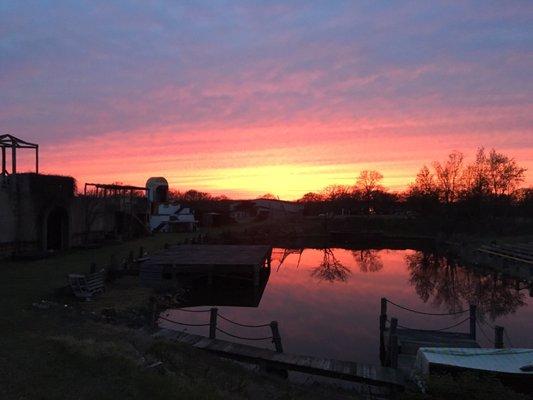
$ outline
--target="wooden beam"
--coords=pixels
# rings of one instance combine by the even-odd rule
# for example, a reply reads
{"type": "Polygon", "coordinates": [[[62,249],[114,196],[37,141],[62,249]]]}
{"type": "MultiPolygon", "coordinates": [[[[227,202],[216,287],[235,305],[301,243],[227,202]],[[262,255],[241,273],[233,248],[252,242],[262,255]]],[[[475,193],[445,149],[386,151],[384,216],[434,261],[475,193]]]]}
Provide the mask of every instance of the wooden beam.
{"type": "Polygon", "coordinates": [[[16,147],[12,147],[12,174],[16,174],[16,147]]]}
{"type": "Polygon", "coordinates": [[[2,147],[2,175],[5,175],[6,173],[6,148],[4,147],[2,147]]]}

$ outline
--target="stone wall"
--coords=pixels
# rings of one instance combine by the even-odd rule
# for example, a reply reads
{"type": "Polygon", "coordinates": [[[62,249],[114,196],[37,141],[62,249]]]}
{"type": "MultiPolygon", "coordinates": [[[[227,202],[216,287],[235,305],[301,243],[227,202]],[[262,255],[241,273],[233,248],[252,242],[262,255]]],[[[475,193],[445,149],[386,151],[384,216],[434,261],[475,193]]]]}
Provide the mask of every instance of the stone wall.
{"type": "Polygon", "coordinates": [[[87,196],[76,196],[75,180],[70,177],[28,173],[0,177],[0,257],[17,253],[42,253],[52,249],[57,250],[98,242],[111,237],[120,238],[140,234],[139,220],[130,216],[132,212],[141,218],[147,207],[145,198],[134,198],[131,204],[130,199],[116,198],[96,198],[87,196]]]}

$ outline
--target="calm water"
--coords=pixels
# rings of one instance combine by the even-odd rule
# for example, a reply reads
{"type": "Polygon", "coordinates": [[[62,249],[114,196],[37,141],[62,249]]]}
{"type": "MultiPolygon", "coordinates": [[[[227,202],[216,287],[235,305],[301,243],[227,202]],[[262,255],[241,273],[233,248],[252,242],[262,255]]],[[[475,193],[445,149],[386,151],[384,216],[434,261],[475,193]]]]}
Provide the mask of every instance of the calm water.
{"type": "MultiPolygon", "coordinates": [[[[500,280],[489,274],[480,274],[454,264],[443,257],[411,250],[360,250],[330,249],[326,250],[308,249],[292,252],[275,248],[271,273],[263,293],[253,298],[249,288],[235,287],[221,298],[212,297],[196,298],[194,304],[204,306],[191,309],[203,309],[207,306],[218,306],[220,314],[241,323],[258,324],[278,320],[285,352],[289,352],[363,362],[379,363],[379,327],[380,297],[386,297],[398,303],[414,309],[433,312],[446,312],[466,309],[470,303],[476,303],[487,324],[504,326],[514,347],[533,347],[533,302],[525,285],[512,279],[500,280]],[[258,307],[219,306],[231,304],[252,304],[259,301],[258,307]]],[[[397,317],[401,325],[417,328],[438,329],[463,320],[468,314],[452,317],[428,317],[412,314],[389,305],[389,315],[397,317]]],[[[241,328],[219,320],[220,328],[237,335],[251,337],[270,336],[269,328],[255,329],[241,328]]],[[[209,322],[209,315],[172,310],[169,314],[170,319],[191,323],[209,322]]],[[[208,327],[180,327],[162,321],[161,325],[174,329],[207,335],[208,327]]],[[[479,342],[486,347],[491,345],[477,328],[479,342]]],[[[272,348],[272,344],[267,341],[246,343],[272,348]]],[[[495,333],[485,324],[484,332],[492,340],[495,333]]],[[[453,330],[468,331],[468,322],[453,330]]]]}

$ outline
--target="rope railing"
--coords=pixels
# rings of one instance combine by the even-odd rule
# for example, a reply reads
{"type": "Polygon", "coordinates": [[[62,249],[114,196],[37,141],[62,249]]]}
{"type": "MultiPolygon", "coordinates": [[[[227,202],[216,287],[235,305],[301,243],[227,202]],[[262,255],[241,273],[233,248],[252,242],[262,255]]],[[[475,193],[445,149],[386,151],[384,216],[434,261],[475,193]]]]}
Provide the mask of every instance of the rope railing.
{"type": "MultiPolygon", "coordinates": [[[[194,313],[201,313],[210,312],[210,319],[209,323],[203,323],[199,324],[191,323],[186,323],[181,321],[177,321],[167,318],[169,316],[158,316],[159,319],[172,323],[184,326],[193,327],[200,327],[209,326],[209,339],[215,339],[217,331],[233,338],[244,340],[256,341],[267,340],[272,340],[275,346],[276,352],[283,352],[283,350],[277,322],[273,321],[267,324],[260,324],[256,325],[248,324],[243,324],[232,320],[218,313],[218,308],[212,308],[208,310],[196,310],[178,309],[176,310],[194,313]],[[263,337],[246,337],[237,335],[229,332],[217,326],[217,321],[219,317],[223,320],[240,327],[249,328],[259,328],[270,327],[273,336],[263,337]]],[[[157,320],[153,318],[154,324],[157,320]]],[[[152,317],[156,318],[156,314],[152,317]]],[[[154,308],[154,313],[156,309],[154,308]]]]}
{"type": "Polygon", "coordinates": [[[206,313],[212,311],[209,309],[197,310],[193,310],[181,308],[179,308],[175,310],[178,310],[183,312],[196,313],[206,313]]]}
{"type": "Polygon", "coordinates": [[[228,322],[241,327],[252,328],[256,328],[269,327],[271,323],[255,325],[243,324],[236,322],[226,317],[225,317],[219,313],[218,316],[219,317],[224,320],[228,322]]]}
{"type": "Polygon", "coordinates": [[[459,311],[455,312],[445,313],[434,313],[424,312],[412,309],[409,308],[398,304],[389,300],[390,299],[385,299],[387,303],[389,303],[401,309],[418,314],[424,315],[437,316],[444,316],[457,315],[465,313],[469,311],[469,309],[459,311]]]}
{"type": "MultiPolygon", "coordinates": [[[[470,320],[470,318],[469,317],[462,320],[457,323],[453,324],[453,325],[438,329],[432,329],[429,331],[433,331],[435,332],[448,330],[456,327],[470,320]]],[[[400,324],[397,324],[397,326],[403,329],[410,330],[419,330],[421,329],[415,328],[407,327],[400,324]]],[[[390,325],[391,321],[390,319],[389,319],[387,319],[390,325]]]]}
{"type": "Polygon", "coordinates": [[[194,324],[186,323],[169,319],[161,316],[159,316],[159,318],[165,321],[176,324],[185,326],[196,327],[200,327],[207,326],[211,325],[209,323],[199,324],[194,324]]]}
{"type": "Polygon", "coordinates": [[[471,305],[470,309],[447,313],[433,313],[416,310],[409,308],[391,301],[384,297],[381,297],[381,310],[379,319],[380,335],[380,357],[384,363],[387,354],[385,351],[385,332],[390,330],[391,337],[395,334],[397,327],[406,330],[415,331],[440,332],[448,331],[469,321],[469,328],[468,335],[471,339],[476,340],[476,305],[471,305]],[[418,329],[398,324],[398,319],[396,318],[389,319],[387,313],[387,304],[389,303],[401,309],[418,314],[424,315],[449,316],[460,315],[468,312],[468,316],[450,325],[436,329],[418,329]]]}
{"type": "Polygon", "coordinates": [[[257,341],[273,339],[273,336],[257,338],[243,337],[236,335],[230,333],[217,327],[216,330],[224,334],[234,338],[245,340],[250,340],[257,341]]]}
{"type": "Polygon", "coordinates": [[[490,338],[486,333],[483,328],[481,323],[478,320],[477,325],[480,330],[482,334],[489,343],[491,342],[491,340],[490,338]]]}
{"type": "MultiPolygon", "coordinates": [[[[500,328],[501,329],[506,340],[508,344],[511,348],[514,347],[506,329],[500,328]]],[[[487,321],[480,321],[481,324],[483,324],[490,329],[494,331],[496,331],[496,326],[491,324],[487,321]]],[[[490,343],[491,341],[490,337],[489,339],[485,333],[484,335],[490,343]]],[[[483,332],[482,326],[478,325],[481,331],[483,332]]]]}

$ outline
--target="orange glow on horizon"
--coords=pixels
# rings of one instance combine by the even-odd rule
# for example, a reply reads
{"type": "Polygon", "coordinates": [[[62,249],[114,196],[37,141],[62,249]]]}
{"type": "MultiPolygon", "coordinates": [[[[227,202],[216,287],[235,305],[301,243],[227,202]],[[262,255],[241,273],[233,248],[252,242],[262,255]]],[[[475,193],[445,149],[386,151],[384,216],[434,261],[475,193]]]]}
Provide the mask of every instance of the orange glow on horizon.
{"type": "MultiPolygon", "coordinates": [[[[269,192],[283,199],[294,200],[311,191],[317,192],[329,185],[353,185],[362,169],[379,170],[384,176],[383,185],[393,192],[405,189],[422,166],[436,160],[442,160],[453,150],[461,150],[470,162],[479,146],[494,147],[514,158],[531,172],[533,168],[533,155],[529,148],[507,147],[504,140],[494,140],[495,136],[451,134],[425,135],[424,131],[431,129],[435,121],[369,121],[354,123],[333,121],[235,129],[210,129],[181,131],[171,128],[161,128],[158,133],[134,132],[116,132],[89,140],[80,139],[54,146],[43,146],[41,152],[43,172],[71,175],[77,179],[80,187],[87,181],[105,183],[120,182],[142,186],[150,176],[165,176],[173,189],[183,190],[194,189],[235,198],[253,198],[269,192]]],[[[525,186],[532,185],[531,174],[527,172],[525,186]]],[[[523,132],[516,138],[527,141],[528,132],[523,132]]]]}

